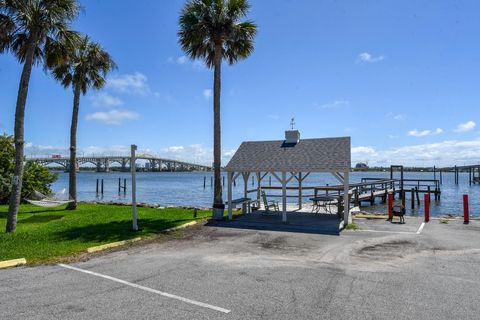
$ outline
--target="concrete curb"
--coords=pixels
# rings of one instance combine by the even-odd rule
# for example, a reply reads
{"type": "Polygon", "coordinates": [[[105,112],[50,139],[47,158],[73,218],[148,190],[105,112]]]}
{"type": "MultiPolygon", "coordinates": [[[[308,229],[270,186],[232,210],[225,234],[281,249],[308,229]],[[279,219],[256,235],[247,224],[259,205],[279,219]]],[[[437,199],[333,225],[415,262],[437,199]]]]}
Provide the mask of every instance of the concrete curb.
{"type": "Polygon", "coordinates": [[[372,215],[358,214],[353,217],[353,218],[360,219],[374,219],[383,220],[388,219],[388,216],[386,215],[372,215]]]}
{"type": "Polygon", "coordinates": [[[141,238],[140,237],[136,238],[127,240],[110,243],[98,246],[87,248],[87,252],[90,253],[96,252],[124,245],[135,242],[141,240],[141,238]]]}
{"type": "Polygon", "coordinates": [[[177,230],[186,228],[194,225],[197,224],[197,221],[192,221],[187,223],[174,227],[163,230],[161,231],[164,232],[169,232],[177,230]]]}
{"type": "Polygon", "coordinates": [[[21,259],[17,259],[2,261],[0,261],[0,269],[10,268],[12,267],[16,267],[21,265],[25,265],[27,263],[25,258],[19,258],[21,259]]]}

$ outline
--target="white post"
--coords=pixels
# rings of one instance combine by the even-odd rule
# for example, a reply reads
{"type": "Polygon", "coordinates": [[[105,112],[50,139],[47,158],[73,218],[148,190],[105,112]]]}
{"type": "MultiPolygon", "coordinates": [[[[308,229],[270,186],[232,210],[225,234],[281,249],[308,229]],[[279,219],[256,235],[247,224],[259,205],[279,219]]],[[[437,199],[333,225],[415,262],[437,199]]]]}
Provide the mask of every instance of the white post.
{"type": "Polygon", "coordinates": [[[261,181],[262,177],[261,176],[261,172],[257,172],[256,174],[257,178],[257,199],[258,205],[259,207],[261,196],[261,181]]]}
{"type": "Polygon", "coordinates": [[[234,172],[227,172],[227,176],[228,194],[228,216],[229,220],[232,220],[232,190],[233,176],[234,172]]]}
{"type": "Polygon", "coordinates": [[[134,231],[138,231],[137,218],[136,197],[136,160],[135,151],[137,150],[137,146],[135,145],[131,145],[131,157],[130,161],[132,180],[132,227],[134,231]]]}
{"type": "Polygon", "coordinates": [[[350,206],[349,199],[349,171],[345,171],[344,174],[344,200],[343,198],[344,206],[344,227],[348,225],[349,221],[349,204],[350,206]]]}
{"type": "Polygon", "coordinates": [[[286,171],[282,172],[282,213],[282,220],[285,224],[287,221],[287,210],[286,191],[286,171]]]}

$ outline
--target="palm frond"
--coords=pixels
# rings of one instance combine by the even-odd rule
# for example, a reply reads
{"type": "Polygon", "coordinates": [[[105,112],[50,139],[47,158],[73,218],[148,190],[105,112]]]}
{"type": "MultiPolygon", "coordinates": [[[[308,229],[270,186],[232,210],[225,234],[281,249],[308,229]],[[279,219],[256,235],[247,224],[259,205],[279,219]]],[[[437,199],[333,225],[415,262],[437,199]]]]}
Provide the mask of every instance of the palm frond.
{"type": "Polygon", "coordinates": [[[247,57],[253,52],[254,46],[253,41],[257,31],[257,26],[251,21],[240,22],[240,19],[246,16],[249,10],[250,6],[247,0],[189,0],[182,10],[179,19],[179,27],[178,35],[179,43],[183,51],[192,59],[202,59],[208,67],[212,68],[214,64],[215,48],[220,44],[222,57],[232,64],[247,57]]]}

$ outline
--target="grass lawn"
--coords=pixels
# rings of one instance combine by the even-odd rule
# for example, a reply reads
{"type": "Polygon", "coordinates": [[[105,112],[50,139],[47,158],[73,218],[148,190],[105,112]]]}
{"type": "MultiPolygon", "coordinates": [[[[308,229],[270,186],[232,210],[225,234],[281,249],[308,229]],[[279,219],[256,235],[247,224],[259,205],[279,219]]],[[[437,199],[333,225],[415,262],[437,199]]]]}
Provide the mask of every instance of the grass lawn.
{"type": "MultiPolygon", "coordinates": [[[[28,264],[50,261],[60,257],[70,256],[84,251],[89,247],[122,240],[130,239],[141,236],[153,235],[162,230],[186,223],[193,220],[193,210],[174,208],[162,209],[138,208],[138,218],[139,232],[131,231],[132,221],[131,207],[127,206],[104,205],[83,203],[79,203],[76,211],[65,210],[65,207],[47,209],[30,205],[22,205],[18,217],[17,231],[12,234],[5,234],[6,219],[8,211],[8,206],[0,204],[0,261],[26,257],[28,264]]],[[[196,219],[202,219],[211,216],[211,211],[198,211],[196,219]]]]}

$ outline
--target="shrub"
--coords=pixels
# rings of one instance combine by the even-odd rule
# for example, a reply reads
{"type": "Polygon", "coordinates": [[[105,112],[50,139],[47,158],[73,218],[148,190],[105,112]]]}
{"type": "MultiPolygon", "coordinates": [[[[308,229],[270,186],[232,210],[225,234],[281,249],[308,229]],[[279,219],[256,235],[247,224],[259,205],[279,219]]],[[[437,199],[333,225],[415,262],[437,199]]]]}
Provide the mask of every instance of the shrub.
{"type": "MultiPolygon", "coordinates": [[[[0,203],[8,203],[11,190],[11,182],[14,170],[14,164],[15,150],[13,136],[1,135],[0,138],[0,203]]],[[[50,172],[49,170],[38,163],[34,162],[28,162],[24,168],[24,175],[22,189],[22,198],[26,197],[34,190],[38,191],[44,194],[51,194],[51,184],[57,179],[57,175],[50,172]]]]}

